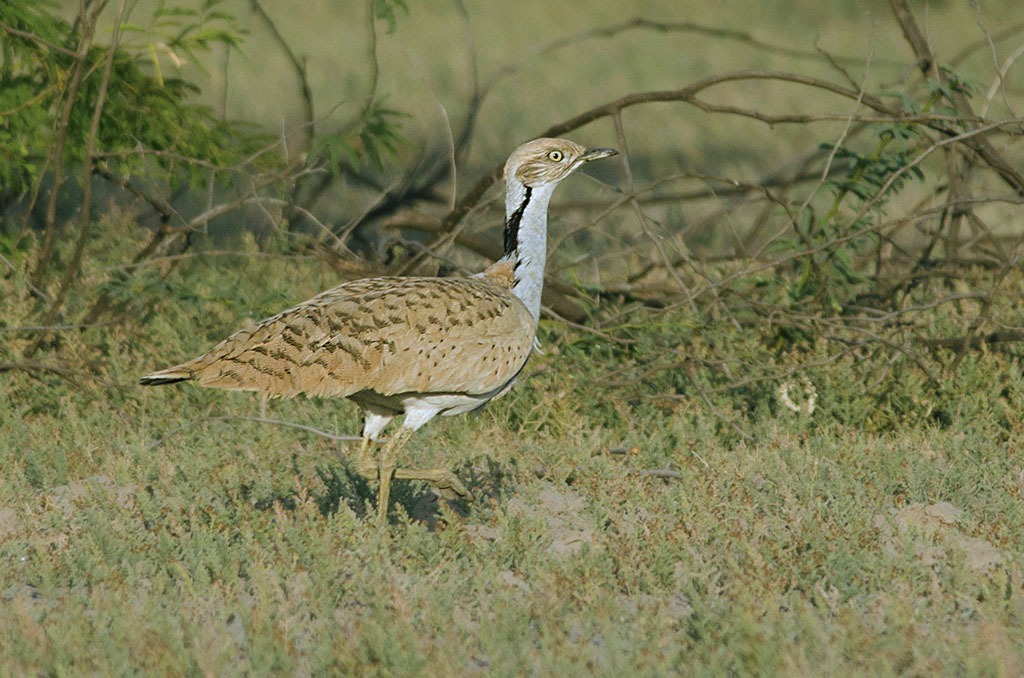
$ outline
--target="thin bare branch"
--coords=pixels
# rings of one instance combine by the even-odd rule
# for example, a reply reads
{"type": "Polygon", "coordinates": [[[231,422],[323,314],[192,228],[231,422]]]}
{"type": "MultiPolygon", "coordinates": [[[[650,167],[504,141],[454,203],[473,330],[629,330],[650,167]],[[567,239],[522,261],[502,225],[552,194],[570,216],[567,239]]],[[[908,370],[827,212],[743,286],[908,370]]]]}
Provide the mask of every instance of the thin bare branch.
{"type": "MultiPolygon", "coordinates": [[[[81,25],[79,45],[76,51],[76,62],[63,95],[60,114],[54,122],[54,141],[53,148],[47,159],[47,165],[53,171],[52,184],[46,207],[43,243],[40,249],[31,281],[34,287],[42,289],[50,265],[57,234],[57,203],[60,191],[65,181],[65,167],[64,156],[70,127],[69,123],[81,84],[88,70],[87,56],[92,46],[97,21],[108,0],[98,0],[88,12],[84,7],[77,20],[81,25]]],[[[43,181],[44,172],[33,187],[33,194],[29,207],[33,207],[43,181]]]]}
{"type": "Polygon", "coordinates": [[[182,431],[195,427],[204,423],[215,422],[242,421],[283,426],[313,434],[332,441],[341,442],[361,441],[361,436],[332,434],[313,427],[286,421],[262,417],[238,416],[223,415],[225,416],[211,416],[193,420],[183,425],[170,429],[161,437],[150,444],[148,449],[153,450],[160,446],[170,437],[182,431]]]}
{"type": "MultiPolygon", "coordinates": [[[[43,325],[54,324],[73,282],[79,273],[86,244],[94,222],[91,213],[91,178],[95,162],[94,157],[99,129],[110,84],[110,79],[119,39],[121,27],[127,12],[127,0],[121,0],[120,6],[112,31],[111,45],[108,47],[86,143],[82,172],[83,195],[80,210],[79,234],[71,258],[48,310],[44,316],[43,325]]],[[[37,342],[26,354],[31,355],[38,346],[37,342]]]]}

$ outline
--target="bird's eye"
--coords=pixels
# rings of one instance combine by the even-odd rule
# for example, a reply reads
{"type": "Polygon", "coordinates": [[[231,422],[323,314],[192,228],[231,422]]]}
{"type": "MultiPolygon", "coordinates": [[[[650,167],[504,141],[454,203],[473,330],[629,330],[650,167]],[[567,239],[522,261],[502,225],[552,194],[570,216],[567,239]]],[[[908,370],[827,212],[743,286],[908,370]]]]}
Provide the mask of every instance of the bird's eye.
{"type": "Polygon", "coordinates": [[[554,162],[559,162],[563,160],[564,155],[561,151],[557,150],[552,150],[547,154],[547,158],[554,162]]]}

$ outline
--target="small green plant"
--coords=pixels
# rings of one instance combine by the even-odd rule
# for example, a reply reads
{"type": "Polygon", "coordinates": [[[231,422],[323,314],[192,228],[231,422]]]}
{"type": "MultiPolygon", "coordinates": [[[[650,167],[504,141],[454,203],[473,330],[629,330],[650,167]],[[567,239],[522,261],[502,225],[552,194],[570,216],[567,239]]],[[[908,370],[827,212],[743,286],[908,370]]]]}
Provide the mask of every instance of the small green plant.
{"type": "Polygon", "coordinates": [[[365,110],[350,128],[336,133],[327,133],[319,135],[314,143],[313,149],[314,163],[323,166],[327,172],[337,174],[345,162],[358,169],[367,164],[378,170],[383,168],[385,156],[394,156],[399,145],[403,140],[401,133],[401,121],[408,116],[400,112],[375,103],[365,110]]]}
{"type": "Polygon", "coordinates": [[[886,203],[896,197],[909,180],[923,181],[926,175],[913,161],[922,148],[923,135],[918,126],[911,124],[878,124],[874,131],[876,143],[869,153],[862,153],[848,146],[822,144],[820,148],[829,154],[833,160],[846,166],[845,176],[828,180],[823,186],[832,192],[832,200],[826,209],[818,210],[810,200],[796,215],[793,237],[780,239],[773,246],[774,253],[801,252],[797,259],[800,271],[790,289],[793,302],[813,301],[816,307],[830,314],[841,313],[846,303],[862,292],[871,280],[871,272],[865,269],[865,256],[876,249],[880,244],[879,220],[885,213],[886,203]]]}

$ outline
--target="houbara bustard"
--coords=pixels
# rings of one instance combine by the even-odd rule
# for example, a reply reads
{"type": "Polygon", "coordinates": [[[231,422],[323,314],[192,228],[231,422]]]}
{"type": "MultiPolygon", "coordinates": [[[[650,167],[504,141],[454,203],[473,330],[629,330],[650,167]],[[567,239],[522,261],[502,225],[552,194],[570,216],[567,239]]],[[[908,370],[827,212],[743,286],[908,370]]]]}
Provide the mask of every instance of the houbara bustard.
{"type": "Polygon", "coordinates": [[[255,391],[266,397],[311,396],[349,397],[366,412],[356,470],[367,479],[379,479],[378,514],[381,523],[387,519],[391,478],[424,480],[463,497],[469,494],[451,470],[397,468],[397,455],[413,432],[438,415],[453,415],[477,410],[509,390],[532,353],[540,311],[545,259],[548,203],[557,184],[587,162],[617,154],[613,148],[588,149],[565,139],[542,138],[525,143],[513,152],[505,165],[506,211],[503,257],[477,276],[445,278],[417,277],[382,277],[346,282],[228,337],[203,356],[140,378],[144,386],[195,380],[205,387],[255,391]],[[382,445],[376,464],[371,449],[388,423],[402,413],[402,427],[382,445]]]}

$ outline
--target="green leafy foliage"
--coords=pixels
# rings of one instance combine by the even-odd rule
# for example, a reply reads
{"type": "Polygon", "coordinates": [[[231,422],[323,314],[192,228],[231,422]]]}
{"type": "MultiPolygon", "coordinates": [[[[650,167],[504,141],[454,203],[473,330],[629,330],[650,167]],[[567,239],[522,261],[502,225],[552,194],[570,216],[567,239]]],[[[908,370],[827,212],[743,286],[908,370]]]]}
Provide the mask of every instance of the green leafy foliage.
{"type": "Polygon", "coordinates": [[[148,52],[157,81],[162,82],[162,56],[175,67],[190,62],[202,67],[201,52],[208,52],[214,45],[223,45],[233,48],[240,48],[246,32],[239,27],[233,15],[218,8],[223,5],[223,0],[205,0],[200,8],[166,4],[162,0],[153,12],[149,25],[123,24],[122,29],[128,36],[138,36],[138,42],[127,41],[127,46],[139,53],[148,52]]]}
{"type": "Polygon", "coordinates": [[[928,80],[927,89],[929,96],[925,109],[957,117],[960,113],[957,103],[958,98],[971,96],[975,88],[973,84],[948,66],[944,65],[939,67],[940,75],[940,80],[928,80]]]}
{"type": "MultiPolygon", "coordinates": [[[[164,77],[152,48],[157,43],[170,55],[193,56],[215,44],[238,46],[242,33],[233,28],[232,18],[209,2],[204,11],[162,7],[150,29],[128,26],[129,31],[149,37],[148,43],[127,42],[117,47],[93,46],[79,65],[76,55],[54,45],[77,45],[80,27],[57,16],[53,4],[22,0],[12,0],[0,7],[0,22],[12,29],[5,38],[0,76],[0,181],[10,193],[21,193],[40,178],[55,144],[53,120],[58,118],[66,97],[72,94],[66,88],[73,71],[80,69],[84,75],[75,95],[67,125],[58,130],[65,137],[63,161],[73,167],[83,160],[91,122],[102,92],[104,97],[103,117],[95,147],[96,158],[115,171],[127,174],[156,169],[167,179],[200,186],[209,176],[209,167],[230,168],[249,161],[268,140],[244,124],[216,119],[209,107],[194,102],[197,86],[183,79],[164,77]],[[113,67],[109,80],[104,80],[104,65],[113,49],[113,67]]],[[[264,163],[272,156],[260,156],[264,163]]]]}
{"type": "Polygon", "coordinates": [[[32,36],[53,45],[65,44],[69,26],[53,14],[55,3],[14,0],[0,4],[0,24],[10,27],[2,42],[2,62],[0,66],[0,186],[11,194],[23,192],[42,170],[52,138],[49,105],[58,97],[61,73],[58,55],[43,47],[32,36]]]}
{"type": "MultiPolygon", "coordinates": [[[[112,169],[127,174],[146,170],[157,171],[173,183],[180,181],[190,186],[199,186],[210,177],[210,165],[229,170],[255,156],[269,139],[244,123],[218,120],[207,106],[188,102],[197,90],[190,82],[176,78],[158,80],[143,70],[139,58],[119,51],[104,105],[105,124],[101,126],[99,140],[100,156],[112,169]]],[[[84,138],[91,120],[91,114],[101,83],[98,68],[83,83],[81,105],[75,107],[69,131],[78,138],[84,138]]],[[[105,58],[105,50],[95,49],[90,54],[97,60],[105,58]]],[[[78,155],[85,149],[77,144],[72,150],[78,155]]],[[[259,157],[265,162],[273,158],[269,155],[259,157]]]]}
{"type": "Polygon", "coordinates": [[[829,152],[834,161],[847,166],[845,176],[827,181],[824,186],[831,191],[833,198],[828,208],[823,210],[810,200],[797,212],[793,224],[794,236],[777,239],[769,248],[773,254],[786,258],[796,252],[800,272],[790,290],[794,302],[812,302],[815,308],[830,314],[840,313],[849,301],[864,290],[871,277],[864,267],[864,257],[880,244],[877,219],[885,213],[885,203],[895,198],[910,180],[924,181],[925,176],[917,161],[926,140],[918,125],[901,123],[873,125],[876,146],[867,154],[847,146],[821,145],[822,150],[829,152]]]}
{"type": "Polygon", "coordinates": [[[401,134],[401,121],[408,116],[400,112],[375,103],[364,111],[351,129],[335,133],[327,133],[319,135],[315,142],[313,151],[314,155],[329,172],[336,173],[346,163],[357,168],[368,165],[381,170],[386,156],[394,156],[398,147],[404,140],[401,134]]]}
{"type": "MultiPolygon", "coordinates": [[[[875,130],[878,142],[871,154],[865,155],[846,147],[822,144],[822,149],[834,151],[836,159],[848,161],[849,169],[845,178],[829,182],[837,198],[841,199],[849,193],[861,202],[873,201],[879,206],[892,196],[884,193],[890,191],[897,193],[904,183],[911,178],[923,180],[925,175],[919,166],[911,164],[916,154],[920,151],[921,131],[915,124],[878,124],[875,130]]],[[[833,210],[839,209],[834,205],[833,210]]]]}

